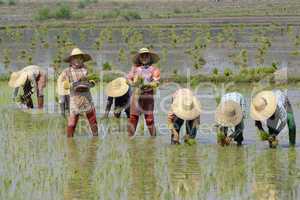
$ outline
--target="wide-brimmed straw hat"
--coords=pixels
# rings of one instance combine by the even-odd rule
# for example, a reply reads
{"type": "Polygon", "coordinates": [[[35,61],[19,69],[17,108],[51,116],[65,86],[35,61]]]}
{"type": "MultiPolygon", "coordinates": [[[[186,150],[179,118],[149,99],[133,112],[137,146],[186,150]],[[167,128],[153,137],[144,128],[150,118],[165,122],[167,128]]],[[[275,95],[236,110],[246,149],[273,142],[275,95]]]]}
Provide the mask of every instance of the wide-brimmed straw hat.
{"type": "Polygon", "coordinates": [[[107,96],[112,97],[119,97],[124,95],[128,92],[129,88],[129,85],[127,83],[125,78],[121,77],[120,77],[116,79],[107,84],[105,91],[107,96]]]}
{"type": "Polygon", "coordinates": [[[221,102],[219,105],[216,110],[215,115],[215,119],[217,123],[223,126],[228,127],[233,127],[237,125],[242,121],[243,115],[241,105],[236,102],[231,100],[227,100],[229,101],[221,102]]]}
{"type": "Polygon", "coordinates": [[[8,83],[9,86],[13,88],[19,87],[24,85],[28,77],[30,77],[34,74],[36,73],[36,74],[42,69],[38,66],[34,65],[30,65],[17,72],[13,72],[10,77],[10,79],[8,83]]]}
{"type": "Polygon", "coordinates": [[[78,48],[74,48],[69,56],[68,56],[64,59],[64,63],[65,62],[69,63],[72,57],[77,56],[82,56],[84,62],[86,62],[92,59],[90,55],[86,53],[85,53],[78,48]]]}
{"type": "Polygon", "coordinates": [[[152,63],[157,63],[160,59],[160,57],[155,53],[151,51],[147,48],[143,48],[141,49],[133,56],[132,60],[134,64],[136,64],[140,62],[139,59],[141,54],[147,53],[151,56],[150,57],[152,63]]]}
{"type": "Polygon", "coordinates": [[[277,105],[277,102],[276,97],[272,91],[262,91],[255,95],[251,102],[250,113],[251,116],[254,120],[261,121],[265,120],[269,118],[275,113],[277,105]]]}
{"type": "Polygon", "coordinates": [[[191,94],[188,94],[182,95],[182,93],[179,93],[175,98],[172,103],[171,108],[174,114],[178,117],[184,120],[192,120],[196,118],[200,115],[201,111],[201,105],[197,98],[191,94]]]}

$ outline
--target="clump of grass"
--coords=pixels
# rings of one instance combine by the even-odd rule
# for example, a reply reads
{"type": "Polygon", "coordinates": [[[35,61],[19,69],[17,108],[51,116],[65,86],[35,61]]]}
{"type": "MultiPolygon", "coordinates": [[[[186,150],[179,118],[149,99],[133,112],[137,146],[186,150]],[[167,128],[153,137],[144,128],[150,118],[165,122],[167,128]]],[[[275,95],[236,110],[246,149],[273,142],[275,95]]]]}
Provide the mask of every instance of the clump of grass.
{"type": "Polygon", "coordinates": [[[259,137],[262,141],[264,141],[268,140],[269,136],[269,134],[264,131],[259,131],[258,129],[257,133],[259,137]]]}
{"type": "Polygon", "coordinates": [[[98,17],[104,19],[116,19],[118,18],[128,20],[126,21],[135,20],[142,19],[142,18],[139,12],[137,11],[128,10],[122,11],[115,9],[114,10],[105,12],[102,12],[98,14],[98,17]]]}
{"type": "Polygon", "coordinates": [[[109,62],[105,62],[104,64],[103,62],[102,68],[104,71],[108,71],[112,70],[112,66],[109,62]]]}
{"type": "Polygon", "coordinates": [[[72,15],[72,12],[70,7],[66,4],[63,4],[61,5],[57,8],[54,10],[53,17],[57,19],[70,19],[72,15]]]}
{"type": "Polygon", "coordinates": [[[37,15],[35,17],[36,20],[45,20],[51,18],[50,9],[48,7],[44,7],[44,8],[39,9],[37,15]]]}
{"type": "Polygon", "coordinates": [[[97,1],[99,0],[80,0],[78,6],[78,8],[83,9],[90,4],[95,3],[99,2],[97,1]]]}
{"type": "Polygon", "coordinates": [[[224,76],[228,77],[233,75],[233,73],[231,69],[227,68],[225,68],[224,71],[224,76]]]}

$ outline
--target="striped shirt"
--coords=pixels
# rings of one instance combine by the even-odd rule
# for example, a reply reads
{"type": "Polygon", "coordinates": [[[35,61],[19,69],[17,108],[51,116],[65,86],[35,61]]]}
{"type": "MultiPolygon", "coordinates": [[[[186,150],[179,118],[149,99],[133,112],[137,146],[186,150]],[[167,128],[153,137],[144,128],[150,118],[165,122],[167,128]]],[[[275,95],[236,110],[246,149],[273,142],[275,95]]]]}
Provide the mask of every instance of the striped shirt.
{"type": "Polygon", "coordinates": [[[286,111],[287,105],[287,97],[285,93],[280,90],[273,90],[273,92],[276,98],[277,104],[276,110],[274,114],[274,118],[270,119],[270,118],[265,121],[265,122],[269,128],[270,127],[278,131],[279,132],[284,128],[287,122],[287,109],[286,111]]]}

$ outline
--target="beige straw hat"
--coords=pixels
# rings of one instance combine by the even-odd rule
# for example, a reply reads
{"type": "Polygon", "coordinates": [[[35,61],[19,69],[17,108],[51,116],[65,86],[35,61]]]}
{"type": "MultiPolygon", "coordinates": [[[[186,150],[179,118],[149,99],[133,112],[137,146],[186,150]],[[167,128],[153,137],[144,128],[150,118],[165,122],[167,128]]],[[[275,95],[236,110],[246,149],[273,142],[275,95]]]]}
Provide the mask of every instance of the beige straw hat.
{"type": "Polygon", "coordinates": [[[174,114],[178,117],[184,120],[192,120],[196,118],[200,115],[201,111],[201,105],[200,103],[194,95],[188,94],[182,95],[182,93],[179,93],[175,98],[172,103],[171,108],[174,114]]]}
{"type": "Polygon", "coordinates": [[[129,86],[126,82],[126,79],[122,77],[120,77],[116,79],[107,84],[105,91],[107,96],[112,97],[119,97],[124,95],[128,92],[129,88],[129,86]]]}
{"type": "Polygon", "coordinates": [[[147,53],[149,54],[151,58],[151,62],[153,63],[157,63],[160,59],[160,57],[155,53],[151,51],[147,48],[143,48],[139,50],[138,53],[137,53],[134,55],[132,60],[134,64],[135,64],[139,63],[139,58],[141,54],[147,53]]]}
{"type": "Polygon", "coordinates": [[[17,72],[13,72],[10,77],[10,79],[8,85],[13,88],[19,87],[24,85],[28,77],[32,77],[33,74],[38,74],[41,70],[42,69],[38,66],[34,65],[30,65],[17,72]]]}
{"type": "Polygon", "coordinates": [[[233,127],[239,124],[241,121],[243,117],[243,115],[241,107],[237,102],[231,100],[227,100],[229,101],[221,102],[219,105],[216,110],[215,115],[215,119],[217,123],[223,126],[228,127],[233,127]]]}
{"type": "Polygon", "coordinates": [[[85,53],[78,48],[74,48],[69,56],[68,56],[64,59],[64,63],[65,62],[69,63],[72,57],[77,56],[82,56],[84,62],[86,62],[92,59],[90,55],[85,53]]]}
{"type": "Polygon", "coordinates": [[[272,91],[263,91],[259,93],[255,95],[255,96],[252,100],[250,110],[250,114],[253,119],[257,121],[261,121],[265,120],[269,118],[275,113],[277,105],[277,102],[276,97],[272,91]]]}

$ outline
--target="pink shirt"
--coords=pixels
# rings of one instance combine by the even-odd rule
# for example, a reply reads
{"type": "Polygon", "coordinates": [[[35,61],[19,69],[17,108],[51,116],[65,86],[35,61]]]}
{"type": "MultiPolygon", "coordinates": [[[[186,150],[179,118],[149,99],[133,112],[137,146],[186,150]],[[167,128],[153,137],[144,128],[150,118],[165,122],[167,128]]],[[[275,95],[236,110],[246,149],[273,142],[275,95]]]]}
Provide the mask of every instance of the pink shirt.
{"type": "Polygon", "coordinates": [[[148,83],[152,82],[153,81],[159,81],[160,79],[160,71],[157,67],[151,66],[133,66],[127,76],[127,79],[131,80],[135,79],[133,78],[138,75],[139,76],[143,77],[145,82],[148,83]]]}

